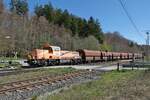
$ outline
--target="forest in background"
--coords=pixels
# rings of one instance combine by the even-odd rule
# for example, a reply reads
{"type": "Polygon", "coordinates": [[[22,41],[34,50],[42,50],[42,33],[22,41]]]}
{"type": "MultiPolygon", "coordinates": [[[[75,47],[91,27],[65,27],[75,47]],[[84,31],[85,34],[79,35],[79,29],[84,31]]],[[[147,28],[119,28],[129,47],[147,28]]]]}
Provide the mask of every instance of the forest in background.
{"type": "Polygon", "coordinates": [[[63,49],[71,50],[84,49],[98,50],[117,51],[122,51],[131,52],[135,51],[140,52],[141,48],[135,43],[121,36],[118,32],[110,33],[104,33],[101,28],[100,21],[99,23],[98,19],[94,19],[92,16],[88,19],[82,18],[78,16],[74,15],[70,13],[66,10],[62,10],[57,8],[54,8],[51,4],[51,3],[43,5],[37,5],[34,10],[34,14],[32,15],[29,14],[28,2],[25,0],[11,0],[9,8],[7,10],[3,3],[3,0],[1,0],[0,3],[0,49],[1,55],[6,55],[7,53],[18,52],[18,55],[22,56],[33,49],[34,48],[41,48],[41,46],[45,43],[50,43],[51,45],[55,45],[59,46],[63,49]]]}

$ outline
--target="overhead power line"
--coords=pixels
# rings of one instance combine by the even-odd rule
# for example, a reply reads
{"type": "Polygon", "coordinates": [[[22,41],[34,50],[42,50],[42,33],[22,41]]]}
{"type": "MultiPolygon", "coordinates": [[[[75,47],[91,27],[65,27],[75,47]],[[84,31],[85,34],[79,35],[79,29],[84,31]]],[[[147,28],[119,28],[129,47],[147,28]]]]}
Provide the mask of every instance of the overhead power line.
{"type": "Polygon", "coordinates": [[[123,9],[126,14],[132,25],[139,35],[141,35],[145,40],[144,36],[145,37],[139,30],[133,20],[126,8],[122,1],[123,0],[118,0],[123,9]]]}

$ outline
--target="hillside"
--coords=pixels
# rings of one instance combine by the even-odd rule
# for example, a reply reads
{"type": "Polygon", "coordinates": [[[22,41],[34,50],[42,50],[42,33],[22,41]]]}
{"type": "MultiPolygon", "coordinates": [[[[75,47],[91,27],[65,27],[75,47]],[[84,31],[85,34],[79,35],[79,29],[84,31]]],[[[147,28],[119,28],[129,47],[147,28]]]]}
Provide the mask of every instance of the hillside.
{"type": "Polygon", "coordinates": [[[98,21],[91,17],[87,20],[83,18],[75,16],[76,15],[71,14],[66,10],[62,11],[61,9],[52,8],[54,7],[50,4],[40,5],[36,7],[34,11],[34,15],[29,15],[29,11],[28,4],[25,0],[18,0],[18,2],[11,3],[10,6],[10,10],[8,10],[4,7],[2,0],[0,3],[1,7],[0,14],[0,51],[1,55],[6,55],[7,53],[11,53],[17,50],[18,54],[18,55],[22,56],[27,52],[33,49],[34,48],[41,48],[41,45],[46,42],[50,43],[51,45],[55,45],[59,46],[63,49],[73,50],[85,48],[86,49],[92,49],[97,50],[99,49],[99,45],[103,42],[103,34],[98,21]]]}
{"type": "Polygon", "coordinates": [[[98,50],[119,51],[124,51],[129,52],[140,51],[140,50],[136,44],[129,40],[128,40],[117,34],[104,34],[104,33],[101,28],[100,22],[96,19],[95,20],[92,16],[88,19],[82,18],[78,16],[74,15],[70,13],[66,10],[62,10],[57,8],[54,8],[51,4],[39,5],[35,7],[34,12],[31,16],[29,13],[29,9],[27,0],[17,0],[19,1],[11,0],[14,1],[10,3],[10,9],[6,9],[5,5],[4,7],[3,0],[1,0],[0,5],[0,48],[0,54],[6,56],[6,54],[10,54],[14,52],[18,52],[18,56],[22,56],[34,48],[41,48],[41,45],[46,42],[52,44],[50,45],[55,45],[59,46],[63,49],[71,50],[84,49],[98,50]]]}
{"type": "Polygon", "coordinates": [[[127,39],[120,35],[120,33],[116,32],[112,33],[106,33],[105,36],[105,43],[109,45],[112,51],[116,51],[116,52],[120,51],[127,52],[136,52],[134,51],[138,52],[142,52],[141,46],[136,43],[132,41],[127,39]]]}

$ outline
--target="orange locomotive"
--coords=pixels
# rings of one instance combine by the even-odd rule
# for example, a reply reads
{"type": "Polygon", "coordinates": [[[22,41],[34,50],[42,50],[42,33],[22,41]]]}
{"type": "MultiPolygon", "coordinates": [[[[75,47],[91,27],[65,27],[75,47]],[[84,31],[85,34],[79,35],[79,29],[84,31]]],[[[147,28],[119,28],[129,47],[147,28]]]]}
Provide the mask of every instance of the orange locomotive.
{"type": "Polygon", "coordinates": [[[61,48],[57,46],[50,46],[49,44],[45,44],[42,49],[35,49],[28,54],[28,63],[33,66],[34,65],[38,66],[49,65],[57,65],[62,63],[66,63],[75,64],[91,62],[104,61],[122,60],[129,59],[142,59],[142,54],[138,53],[128,53],[112,52],[99,51],[89,50],[82,49],[75,51],[69,51],[61,50],[61,48]]]}
{"type": "Polygon", "coordinates": [[[50,46],[49,44],[45,44],[42,49],[34,49],[30,54],[29,52],[28,59],[28,63],[31,65],[35,65],[39,66],[46,65],[54,65],[62,63],[69,63],[74,64],[79,63],[81,62],[81,58],[78,52],[74,51],[69,51],[61,50],[61,48],[57,46],[50,46]]]}

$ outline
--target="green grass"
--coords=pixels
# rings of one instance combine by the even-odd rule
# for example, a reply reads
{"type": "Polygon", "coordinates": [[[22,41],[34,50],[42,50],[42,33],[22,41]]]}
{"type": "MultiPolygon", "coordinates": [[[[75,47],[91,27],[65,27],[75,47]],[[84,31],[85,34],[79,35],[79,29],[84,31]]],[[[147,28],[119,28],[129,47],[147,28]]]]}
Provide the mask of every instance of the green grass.
{"type": "Polygon", "coordinates": [[[8,65],[5,63],[0,63],[0,68],[3,68],[8,65]]]}
{"type": "Polygon", "coordinates": [[[49,76],[47,75],[53,76],[67,73],[71,72],[76,71],[75,69],[71,68],[57,68],[55,69],[43,69],[32,72],[21,73],[16,75],[12,75],[0,77],[0,84],[2,84],[12,82],[24,80],[34,78],[34,77],[37,78],[35,77],[49,76]]]}
{"type": "Polygon", "coordinates": [[[70,89],[66,90],[62,90],[60,93],[56,94],[49,95],[38,97],[37,100],[141,100],[144,98],[149,97],[149,99],[143,99],[145,100],[149,100],[150,98],[149,94],[146,93],[150,93],[150,80],[149,75],[150,77],[150,72],[138,71],[127,71],[126,70],[119,72],[115,71],[106,73],[103,75],[102,75],[101,79],[83,84],[79,85],[72,86],[70,89]]]}
{"type": "Polygon", "coordinates": [[[0,60],[19,60],[21,58],[9,57],[0,57],[0,60]]]}
{"type": "Polygon", "coordinates": [[[21,65],[19,64],[20,63],[15,60],[19,60],[19,58],[7,57],[0,57],[0,64],[0,68],[4,68],[8,66],[21,67],[21,65]],[[11,63],[13,64],[9,65],[9,61],[13,62],[11,63]],[[1,62],[2,60],[3,62],[2,64],[1,62]]]}
{"type": "Polygon", "coordinates": [[[13,60],[11,64],[7,63],[0,63],[0,68],[5,68],[9,66],[13,66],[17,68],[21,68],[21,64],[18,62],[14,61],[13,60]]]}

